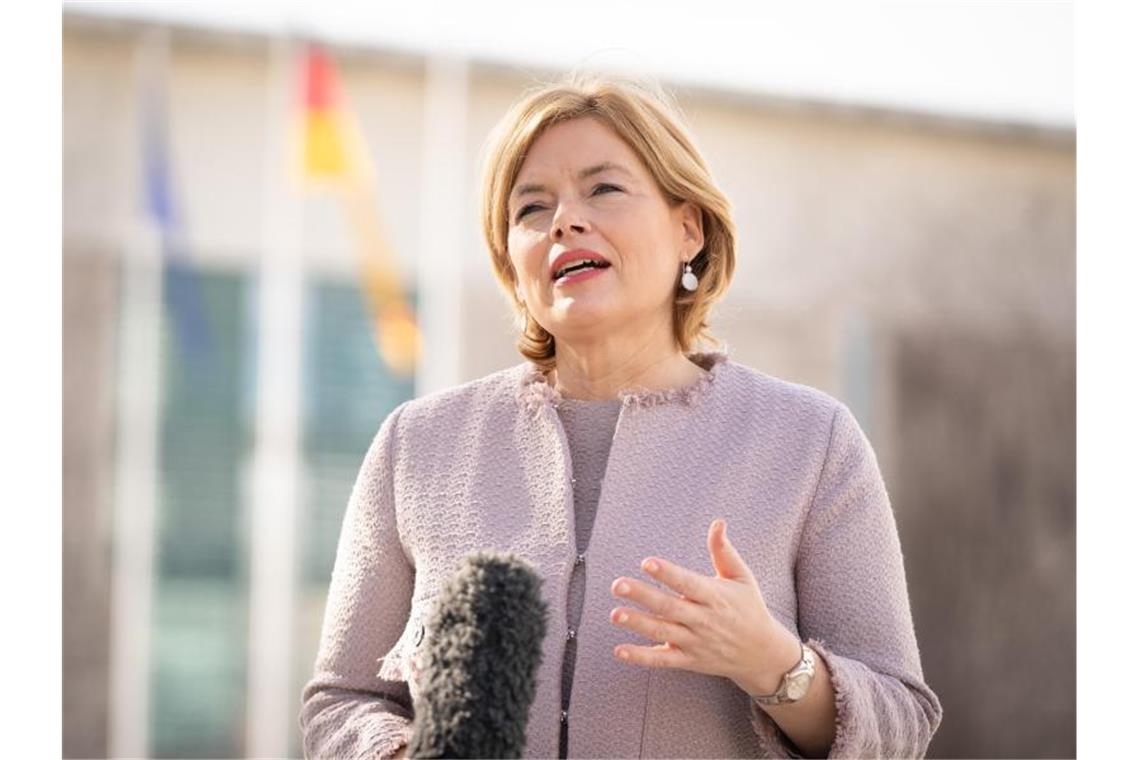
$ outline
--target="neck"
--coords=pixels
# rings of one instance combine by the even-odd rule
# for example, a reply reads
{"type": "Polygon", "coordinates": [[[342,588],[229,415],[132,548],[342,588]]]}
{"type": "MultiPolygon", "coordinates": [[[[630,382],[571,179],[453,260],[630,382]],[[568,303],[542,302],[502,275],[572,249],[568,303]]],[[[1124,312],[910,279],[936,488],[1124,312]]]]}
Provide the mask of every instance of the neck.
{"type": "Polygon", "coordinates": [[[697,380],[706,372],[687,358],[673,342],[670,330],[659,330],[657,334],[633,343],[608,341],[589,344],[558,342],[555,368],[549,372],[549,381],[565,398],[582,399],[617,399],[619,391],[635,386],[652,390],[664,390],[688,386],[697,380]]]}

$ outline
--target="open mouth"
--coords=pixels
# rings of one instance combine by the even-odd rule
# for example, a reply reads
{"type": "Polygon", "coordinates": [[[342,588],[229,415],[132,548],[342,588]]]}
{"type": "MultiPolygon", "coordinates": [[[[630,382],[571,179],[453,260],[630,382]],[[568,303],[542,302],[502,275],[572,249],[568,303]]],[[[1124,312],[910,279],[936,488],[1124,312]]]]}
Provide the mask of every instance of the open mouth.
{"type": "Polygon", "coordinates": [[[590,270],[599,270],[609,268],[610,264],[607,262],[596,260],[583,260],[569,263],[556,271],[553,278],[556,283],[565,278],[569,278],[579,273],[590,270]]]}

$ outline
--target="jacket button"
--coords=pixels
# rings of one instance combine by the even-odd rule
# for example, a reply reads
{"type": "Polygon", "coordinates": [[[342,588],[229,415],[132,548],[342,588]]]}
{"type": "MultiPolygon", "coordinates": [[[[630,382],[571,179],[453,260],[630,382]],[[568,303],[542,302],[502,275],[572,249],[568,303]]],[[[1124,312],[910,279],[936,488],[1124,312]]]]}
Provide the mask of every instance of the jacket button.
{"type": "Polygon", "coordinates": [[[565,709],[561,711],[561,716],[560,721],[564,724],[568,722],[568,713],[565,709]]]}
{"type": "Polygon", "coordinates": [[[567,634],[567,640],[571,640],[575,639],[576,633],[575,629],[573,627],[569,627],[567,634]]]}
{"type": "Polygon", "coordinates": [[[584,564],[586,557],[584,553],[579,553],[575,561],[576,566],[584,564]]]}

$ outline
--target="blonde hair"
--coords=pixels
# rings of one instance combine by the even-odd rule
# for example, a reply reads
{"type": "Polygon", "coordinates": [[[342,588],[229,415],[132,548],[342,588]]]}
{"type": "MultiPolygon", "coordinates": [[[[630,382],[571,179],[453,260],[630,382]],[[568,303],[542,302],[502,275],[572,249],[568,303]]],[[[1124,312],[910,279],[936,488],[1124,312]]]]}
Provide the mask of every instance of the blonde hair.
{"type": "Polygon", "coordinates": [[[726,290],[735,267],[735,229],[726,195],[714,184],[709,170],[684,125],[680,110],[664,90],[648,81],[594,73],[568,75],[565,81],[542,85],[526,93],[506,114],[489,136],[484,160],[481,214],[483,232],[496,275],[516,315],[522,333],[515,345],[522,355],[547,371],[554,366],[555,340],[527,311],[516,292],[517,279],[507,251],[509,195],[530,147],[543,132],[555,124],[583,117],[593,117],[609,127],[638,155],[671,207],[690,200],[701,210],[704,247],[689,261],[700,285],[693,293],[678,287],[673,308],[673,335],[682,352],[689,354],[702,339],[720,346],[722,342],[707,332],[707,315],[726,290]]]}

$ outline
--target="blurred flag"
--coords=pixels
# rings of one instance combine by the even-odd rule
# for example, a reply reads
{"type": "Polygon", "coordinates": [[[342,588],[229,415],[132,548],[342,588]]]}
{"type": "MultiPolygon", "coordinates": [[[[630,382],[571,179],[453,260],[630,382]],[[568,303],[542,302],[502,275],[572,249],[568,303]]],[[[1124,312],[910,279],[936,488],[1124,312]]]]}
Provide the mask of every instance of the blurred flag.
{"type": "Polygon", "coordinates": [[[163,256],[165,300],[177,335],[177,342],[189,368],[199,370],[208,367],[212,354],[212,336],[200,283],[187,254],[185,229],[179,213],[172,175],[169,148],[166,96],[167,90],[167,54],[165,37],[160,48],[150,47],[147,52],[154,58],[144,69],[145,73],[140,85],[141,136],[146,210],[159,232],[163,256]]]}
{"type": "Polygon", "coordinates": [[[404,295],[398,274],[398,263],[380,225],[375,178],[367,148],[357,124],[349,109],[332,62],[325,52],[315,45],[309,45],[303,54],[301,66],[303,109],[299,149],[303,180],[309,186],[335,193],[339,197],[355,236],[360,258],[362,292],[372,321],[380,354],[388,366],[398,374],[409,375],[414,372],[420,339],[413,310],[404,295]]]}

